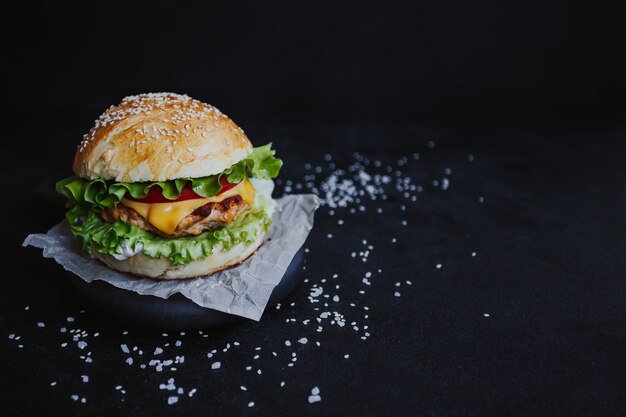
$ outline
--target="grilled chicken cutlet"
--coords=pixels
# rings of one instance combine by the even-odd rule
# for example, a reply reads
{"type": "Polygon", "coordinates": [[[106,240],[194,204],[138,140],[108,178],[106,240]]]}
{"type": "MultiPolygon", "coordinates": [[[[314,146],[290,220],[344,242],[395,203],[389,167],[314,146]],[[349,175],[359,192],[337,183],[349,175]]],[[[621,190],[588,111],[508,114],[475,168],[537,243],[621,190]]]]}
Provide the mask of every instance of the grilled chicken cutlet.
{"type": "Polygon", "coordinates": [[[218,203],[208,203],[198,208],[181,220],[172,234],[168,235],[158,229],[151,224],[143,217],[133,209],[120,204],[114,209],[109,209],[103,210],[100,214],[103,220],[113,224],[118,218],[143,230],[150,231],[164,237],[177,237],[193,235],[198,235],[203,232],[217,229],[225,226],[232,222],[240,212],[247,210],[251,207],[244,202],[241,196],[237,195],[226,199],[218,203]]]}

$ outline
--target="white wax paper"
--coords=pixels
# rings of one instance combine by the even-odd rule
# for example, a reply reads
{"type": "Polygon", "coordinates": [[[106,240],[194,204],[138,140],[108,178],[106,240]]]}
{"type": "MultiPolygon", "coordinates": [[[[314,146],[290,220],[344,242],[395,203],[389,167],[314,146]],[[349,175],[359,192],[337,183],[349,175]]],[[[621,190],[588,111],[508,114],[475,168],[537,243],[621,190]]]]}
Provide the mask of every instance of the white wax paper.
{"type": "Polygon", "coordinates": [[[315,195],[288,195],[277,200],[279,208],[275,214],[265,242],[254,255],[241,264],[210,276],[186,280],[159,281],[137,277],[111,269],[82,250],[80,240],[72,235],[67,222],[63,221],[52,228],[45,234],[30,234],[23,243],[23,247],[30,245],[43,249],[44,257],[53,258],[64,268],[88,282],[95,280],[103,280],[116,287],[141,294],[167,298],[173,294],[179,293],[201,306],[256,320],[260,319],[274,287],[280,282],[288,266],[298,250],[304,243],[313,225],[314,212],[319,207],[320,201],[315,195]]]}

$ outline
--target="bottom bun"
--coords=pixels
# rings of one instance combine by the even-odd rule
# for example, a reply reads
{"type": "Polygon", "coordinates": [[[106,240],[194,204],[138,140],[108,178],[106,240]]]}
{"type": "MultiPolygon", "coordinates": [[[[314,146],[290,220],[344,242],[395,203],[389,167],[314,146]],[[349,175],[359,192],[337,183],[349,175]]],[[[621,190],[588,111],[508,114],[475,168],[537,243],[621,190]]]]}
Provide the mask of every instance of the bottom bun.
{"type": "Polygon", "coordinates": [[[156,259],[140,253],[123,260],[119,260],[110,255],[96,252],[92,255],[113,269],[139,276],[162,280],[185,279],[206,276],[241,263],[253,254],[264,241],[265,234],[261,233],[252,244],[241,243],[224,252],[215,252],[209,256],[183,265],[174,265],[166,258],[156,259]]]}

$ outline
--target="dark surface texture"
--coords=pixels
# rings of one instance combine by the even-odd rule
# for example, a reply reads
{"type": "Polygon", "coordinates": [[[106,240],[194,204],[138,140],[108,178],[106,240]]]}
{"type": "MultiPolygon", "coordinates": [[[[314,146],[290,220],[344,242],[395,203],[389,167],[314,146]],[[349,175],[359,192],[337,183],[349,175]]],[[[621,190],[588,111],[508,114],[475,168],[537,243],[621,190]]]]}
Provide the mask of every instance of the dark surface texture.
{"type": "MultiPolygon", "coordinates": [[[[365,415],[621,415],[625,408],[626,295],[625,220],[626,155],[623,130],[438,129],[385,125],[335,126],[299,125],[288,128],[251,131],[252,138],[271,138],[286,162],[277,194],[281,195],[289,179],[294,193],[305,177],[317,186],[331,175],[330,163],[346,171],[340,181],[361,172],[391,175],[391,183],[373,187],[385,192],[372,201],[367,195],[343,208],[321,207],[307,245],[305,279],[278,309],[269,309],[259,323],[249,321],[207,331],[157,333],[107,325],[80,303],[63,278],[63,272],[53,261],[42,259],[40,250],[18,247],[27,232],[43,231],[62,217],[62,207],[39,209],[27,191],[16,196],[8,214],[11,219],[22,213],[6,236],[4,253],[18,272],[9,276],[0,297],[0,378],[3,415],[40,415],[42,403],[51,415],[365,415]],[[185,389],[175,405],[166,405],[173,392],[158,387],[173,377],[175,386],[185,389]],[[162,361],[184,355],[185,359],[158,372],[155,365],[140,368],[155,358],[162,361]],[[315,386],[320,387],[321,402],[309,404],[308,397],[315,386]],[[79,331],[80,338],[59,331],[62,326],[79,331]],[[414,190],[397,191],[396,184],[415,184],[414,190]],[[342,314],[345,326],[330,323],[342,314]],[[315,286],[324,288],[320,296],[313,295],[315,286]],[[442,190],[443,178],[449,178],[449,188],[442,190]],[[221,369],[210,369],[213,362],[221,361],[221,369]],[[126,344],[132,352],[125,354],[119,345],[126,344]],[[18,341],[7,338],[13,333],[22,337],[18,341]],[[92,363],[80,359],[89,352],[92,363]]],[[[62,176],[68,148],[36,157],[25,189],[33,188],[41,178],[62,176]]]]}
{"type": "Polygon", "coordinates": [[[45,2],[13,1],[3,28],[6,45],[0,70],[4,103],[0,175],[4,184],[2,257],[3,283],[0,293],[0,416],[61,415],[68,416],[253,415],[396,416],[626,415],[626,134],[624,130],[626,103],[626,31],[619,3],[523,0],[349,2],[203,1],[45,2]],[[153,91],[182,92],[217,106],[242,127],[256,146],[271,140],[285,162],[276,194],[318,191],[327,202],[318,212],[308,243],[302,280],[280,308],[268,309],[260,322],[243,321],[227,327],[182,333],[129,329],[124,321],[103,320],[67,285],[62,269],[35,249],[19,247],[27,233],[44,232],[63,218],[63,202],[50,197],[50,184],[68,175],[76,146],[100,113],[127,95],[153,91]],[[313,388],[319,387],[321,402],[308,403],[313,388]],[[346,208],[328,205],[343,199],[346,208]]]}

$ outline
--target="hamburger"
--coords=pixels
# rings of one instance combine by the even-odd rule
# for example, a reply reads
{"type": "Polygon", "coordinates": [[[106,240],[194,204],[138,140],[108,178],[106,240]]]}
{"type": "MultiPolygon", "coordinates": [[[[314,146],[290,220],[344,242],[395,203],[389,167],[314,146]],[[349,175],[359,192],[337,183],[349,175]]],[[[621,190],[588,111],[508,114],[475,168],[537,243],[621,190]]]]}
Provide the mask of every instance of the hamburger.
{"type": "Polygon", "coordinates": [[[73,176],[57,182],[56,191],[68,199],[66,218],[74,235],[82,240],[82,247],[95,258],[116,270],[153,279],[182,279],[208,275],[240,263],[252,255],[263,242],[277,204],[272,198],[273,182],[283,164],[269,144],[254,148],[243,130],[216,108],[187,96],[170,93],[151,93],[125,97],[118,106],[110,106],[95,122],[78,146],[73,163],[73,176]]]}

